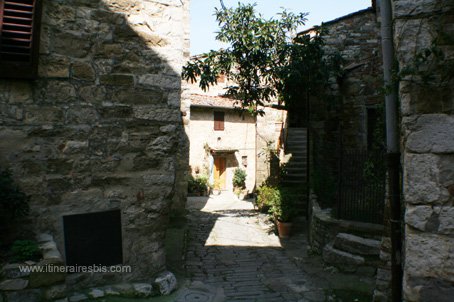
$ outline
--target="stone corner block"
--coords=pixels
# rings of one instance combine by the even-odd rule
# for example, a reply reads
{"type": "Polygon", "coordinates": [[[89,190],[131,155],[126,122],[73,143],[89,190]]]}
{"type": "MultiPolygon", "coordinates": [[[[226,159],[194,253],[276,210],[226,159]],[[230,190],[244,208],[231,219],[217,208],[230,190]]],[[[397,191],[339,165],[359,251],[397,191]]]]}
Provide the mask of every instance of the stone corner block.
{"type": "Polygon", "coordinates": [[[160,294],[163,295],[168,295],[172,292],[177,288],[177,280],[174,274],[168,271],[166,271],[158,275],[154,281],[154,286],[155,284],[158,289],[160,294]]]}

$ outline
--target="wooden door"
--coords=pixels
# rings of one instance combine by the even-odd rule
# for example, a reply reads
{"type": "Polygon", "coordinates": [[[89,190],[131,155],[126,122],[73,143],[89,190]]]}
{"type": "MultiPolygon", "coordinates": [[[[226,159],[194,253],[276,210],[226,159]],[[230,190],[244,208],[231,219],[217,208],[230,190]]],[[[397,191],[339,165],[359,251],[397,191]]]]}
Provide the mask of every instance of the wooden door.
{"type": "Polygon", "coordinates": [[[225,189],[226,181],[226,158],[224,157],[215,157],[214,160],[214,181],[215,189],[223,190],[225,189]]]}

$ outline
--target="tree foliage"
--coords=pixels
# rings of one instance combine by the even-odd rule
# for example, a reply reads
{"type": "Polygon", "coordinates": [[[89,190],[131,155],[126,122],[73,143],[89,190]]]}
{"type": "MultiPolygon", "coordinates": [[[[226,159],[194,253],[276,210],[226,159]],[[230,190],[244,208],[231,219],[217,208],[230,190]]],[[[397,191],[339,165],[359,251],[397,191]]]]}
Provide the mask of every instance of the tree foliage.
{"type": "Polygon", "coordinates": [[[333,53],[327,56],[324,51],[324,41],[322,37],[325,33],[324,27],[315,27],[311,33],[299,35],[293,39],[293,43],[287,46],[282,56],[286,58],[287,63],[279,68],[280,84],[278,90],[280,93],[280,101],[285,104],[289,110],[293,110],[300,111],[300,108],[306,105],[310,97],[316,97],[320,100],[326,99],[326,95],[329,90],[328,86],[341,76],[343,60],[339,53],[333,53]]]}
{"type": "Polygon", "coordinates": [[[214,50],[195,58],[184,66],[182,75],[184,79],[193,82],[199,81],[199,85],[203,90],[207,90],[209,86],[217,84],[217,78],[219,74],[225,74],[234,85],[227,87],[226,95],[240,102],[240,107],[254,114],[261,114],[259,107],[277,97],[279,90],[283,88],[282,79],[282,72],[287,71],[286,67],[291,62],[290,57],[292,45],[292,36],[299,25],[303,25],[306,20],[306,13],[294,14],[283,10],[277,19],[266,19],[254,11],[255,5],[239,3],[237,8],[230,8],[216,9],[215,14],[220,28],[217,34],[216,39],[229,45],[226,49],[214,50]]]}

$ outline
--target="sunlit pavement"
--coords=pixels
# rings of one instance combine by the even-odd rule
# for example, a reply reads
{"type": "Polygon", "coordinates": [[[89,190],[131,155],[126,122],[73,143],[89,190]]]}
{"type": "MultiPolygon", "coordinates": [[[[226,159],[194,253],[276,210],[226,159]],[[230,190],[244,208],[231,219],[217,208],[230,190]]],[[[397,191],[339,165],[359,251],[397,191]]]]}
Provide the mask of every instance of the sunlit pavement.
{"type": "Polygon", "coordinates": [[[266,215],[257,213],[254,209],[252,202],[239,200],[232,194],[224,193],[218,196],[189,198],[187,207],[189,211],[189,237],[186,258],[187,270],[191,279],[223,289],[228,301],[324,301],[323,287],[316,283],[316,279],[300,269],[290,258],[282,247],[281,242],[274,233],[272,224],[268,222],[266,215]]]}

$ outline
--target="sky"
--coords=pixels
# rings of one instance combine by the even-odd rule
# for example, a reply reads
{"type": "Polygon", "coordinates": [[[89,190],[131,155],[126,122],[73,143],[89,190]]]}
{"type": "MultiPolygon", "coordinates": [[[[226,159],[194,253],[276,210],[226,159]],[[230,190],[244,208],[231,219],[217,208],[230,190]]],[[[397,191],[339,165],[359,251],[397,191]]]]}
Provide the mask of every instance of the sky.
{"type": "MultiPolygon", "coordinates": [[[[306,24],[301,30],[307,29],[324,21],[326,22],[371,6],[371,0],[224,0],[224,4],[228,7],[233,7],[237,6],[238,2],[245,3],[257,3],[256,11],[260,13],[266,18],[275,17],[278,12],[282,11],[282,7],[293,13],[301,13],[299,12],[309,13],[306,24]]],[[[222,44],[215,40],[215,33],[218,29],[214,14],[214,7],[220,8],[220,0],[191,0],[191,46],[190,50],[192,55],[200,54],[208,51],[212,49],[218,49],[222,47],[222,44]]]]}

